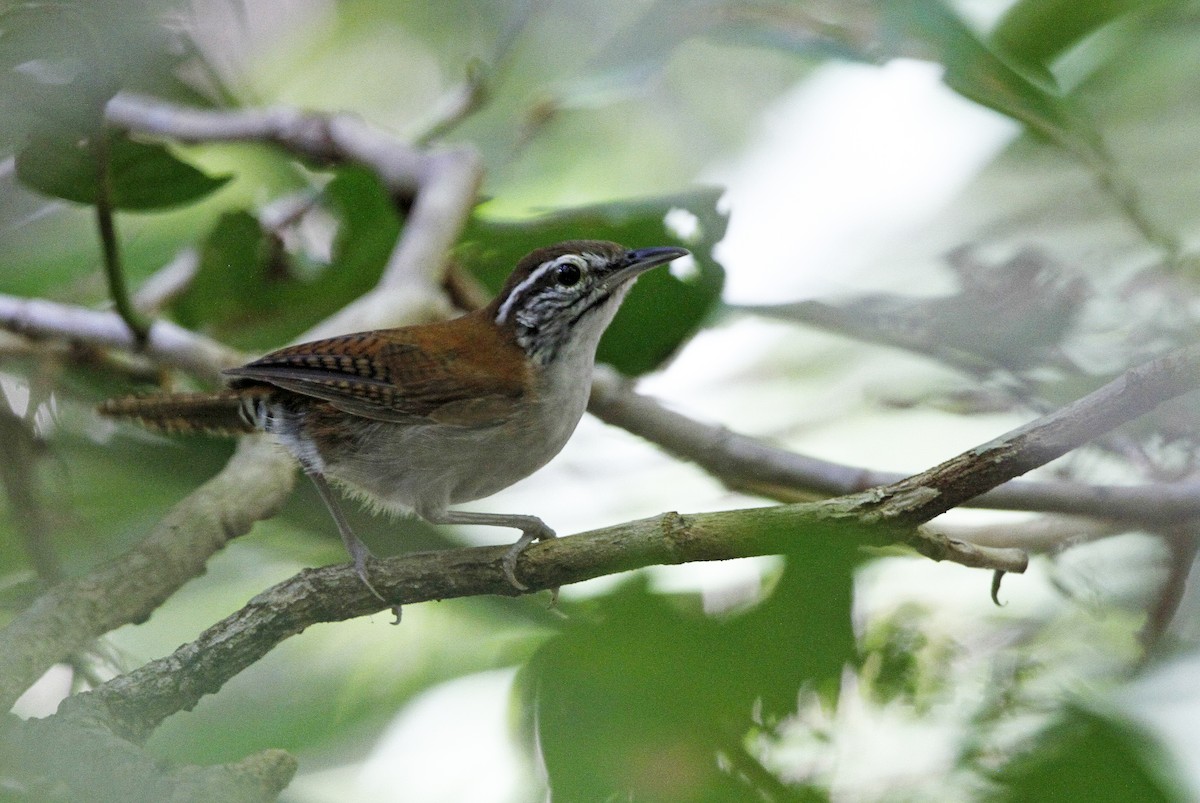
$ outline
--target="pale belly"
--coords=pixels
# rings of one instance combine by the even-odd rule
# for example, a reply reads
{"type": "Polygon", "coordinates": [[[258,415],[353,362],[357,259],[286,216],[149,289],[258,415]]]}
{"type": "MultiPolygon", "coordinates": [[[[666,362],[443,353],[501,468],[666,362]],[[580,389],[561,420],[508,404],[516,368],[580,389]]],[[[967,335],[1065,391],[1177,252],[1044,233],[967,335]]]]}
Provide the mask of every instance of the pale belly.
{"type": "Polygon", "coordinates": [[[487,497],[534,473],[561,451],[584,413],[589,392],[595,343],[585,340],[571,344],[561,356],[560,370],[548,371],[533,397],[540,400],[529,404],[519,415],[499,425],[477,428],[448,426],[437,424],[398,424],[353,417],[353,437],[340,439],[334,448],[317,448],[313,441],[301,435],[304,425],[279,419],[271,430],[308,470],[320,472],[370,504],[392,511],[414,511],[423,516],[444,511],[448,506],[487,497]]]}
{"type": "Polygon", "coordinates": [[[408,425],[357,419],[356,435],[337,449],[317,452],[310,441],[284,436],[279,439],[306,466],[315,469],[372,505],[396,512],[415,511],[420,514],[446,510],[447,506],[490,496],[535,472],[559,453],[578,425],[586,404],[586,388],[564,397],[560,394],[556,405],[531,405],[525,414],[497,426],[481,428],[454,427],[432,424],[408,425]]]}

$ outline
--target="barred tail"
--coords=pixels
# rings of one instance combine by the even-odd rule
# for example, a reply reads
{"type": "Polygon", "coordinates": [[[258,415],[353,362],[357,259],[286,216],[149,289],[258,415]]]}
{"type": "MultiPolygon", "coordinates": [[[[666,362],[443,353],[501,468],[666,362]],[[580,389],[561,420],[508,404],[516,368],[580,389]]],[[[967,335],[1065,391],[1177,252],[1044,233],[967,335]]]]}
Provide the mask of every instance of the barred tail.
{"type": "Polygon", "coordinates": [[[240,389],[205,393],[183,393],[120,397],[104,401],[96,408],[100,414],[110,417],[131,419],[150,429],[174,433],[201,433],[217,435],[233,435],[257,431],[256,421],[260,419],[257,409],[269,391],[256,392],[251,390],[240,389]]]}

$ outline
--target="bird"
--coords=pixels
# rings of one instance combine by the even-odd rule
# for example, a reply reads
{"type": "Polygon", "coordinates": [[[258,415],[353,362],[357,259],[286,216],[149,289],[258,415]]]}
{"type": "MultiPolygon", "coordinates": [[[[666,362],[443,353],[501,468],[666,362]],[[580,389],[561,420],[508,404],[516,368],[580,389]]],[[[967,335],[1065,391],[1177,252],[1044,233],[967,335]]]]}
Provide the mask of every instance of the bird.
{"type": "Polygon", "coordinates": [[[312,481],[333,518],[359,578],[381,600],[367,572],[371,554],[346,521],[334,485],[374,509],[413,514],[437,525],[472,524],[520,529],[521,535],[500,560],[502,572],[513,589],[528,590],[515,574],[518,557],[531,543],[555,537],[555,532],[536,516],[455,510],[451,506],[488,497],[537,471],[559,453],[572,435],[587,405],[598,342],[638,275],[690,253],[673,245],[633,249],[603,240],[572,240],[537,249],[520,259],[496,297],[488,305],[452,320],[348,334],[289,346],[224,372],[228,386],[217,391],[124,396],[103,401],[97,409],[104,416],[131,420],[156,431],[236,435],[263,431],[282,444],[312,481]]]}

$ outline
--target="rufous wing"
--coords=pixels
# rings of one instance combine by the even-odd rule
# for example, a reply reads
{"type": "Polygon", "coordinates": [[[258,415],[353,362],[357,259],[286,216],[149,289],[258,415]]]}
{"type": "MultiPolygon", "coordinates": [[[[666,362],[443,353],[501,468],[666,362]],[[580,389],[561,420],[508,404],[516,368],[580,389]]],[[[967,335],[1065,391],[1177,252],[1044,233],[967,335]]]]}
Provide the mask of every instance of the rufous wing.
{"type": "Polygon", "coordinates": [[[347,413],[375,420],[407,424],[432,423],[454,426],[485,426],[510,420],[527,390],[524,361],[512,360],[508,348],[484,348],[491,327],[457,326],[455,322],[347,335],[288,347],[224,373],[238,380],[266,383],[302,395],[320,399],[347,413]]]}

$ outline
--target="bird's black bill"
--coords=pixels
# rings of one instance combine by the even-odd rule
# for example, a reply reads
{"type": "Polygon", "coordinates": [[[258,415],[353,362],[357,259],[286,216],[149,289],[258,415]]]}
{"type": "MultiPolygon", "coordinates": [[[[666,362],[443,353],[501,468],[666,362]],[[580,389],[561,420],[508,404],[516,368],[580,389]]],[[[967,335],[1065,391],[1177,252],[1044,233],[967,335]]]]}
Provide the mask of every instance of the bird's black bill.
{"type": "Polygon", "coordinates": [[[627,258],[627,263],[624,270],[634,269],[640,272],[690,254],[687,249],[676,247],[652,247],[628,251],[627,258]]]}
{"type": "Polygon", "coordinates": [[[689,254],[688,250],[677,247],[652,247],[627,251],[624,262],[605,280],[604,285],[608,290],[616,287],[655,267],[689,254]]]}

